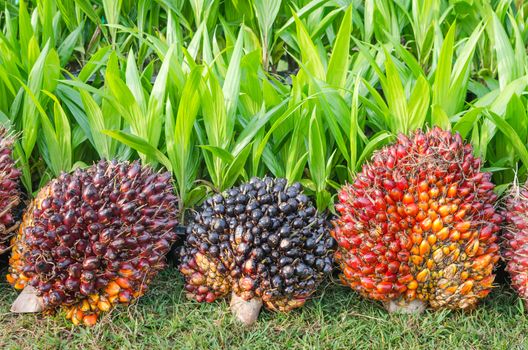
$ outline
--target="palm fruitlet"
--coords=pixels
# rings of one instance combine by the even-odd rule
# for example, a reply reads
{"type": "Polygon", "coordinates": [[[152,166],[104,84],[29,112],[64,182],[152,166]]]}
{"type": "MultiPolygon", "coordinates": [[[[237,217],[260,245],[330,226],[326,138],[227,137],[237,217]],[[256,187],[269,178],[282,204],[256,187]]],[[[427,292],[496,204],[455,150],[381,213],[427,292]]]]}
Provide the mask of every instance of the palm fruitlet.
{"type": "Polygon", "coordinates": [[[41,190],[25,214],[15,241],[10,262],[8,281],[18,290],[27,288],[34,290],[44,311],[52,311],[61,306],[66,309],[67,317],[75,324],[94,325],[100,313],[119,303],[127,304],[144,294],[150,281],[165,265],[165,255],[176,238],[175,229],[177,225],[177,200],[174,196],[170,173],[156,173],[149,167],[143,167],[138,163],[102,161],[84,170],[77,170],[71,174],[64,173],[41,190]]]}
{"type": "Polygon", "coordinates": [[[503,257],[506,262],[506,270],[509,274],[511,278],[511,284],[525,304],[528,308],[528,186],[528,182],[524,186],[520,186],[516,183],[505,200],[505,205],[504,214],[506,221],[503,236],[503,257]]]}
{"type": "Polygon", "coordinates": [[[335,241],[331,238],[325,219],[314,209],[298,182],[288,186],[286,179],[253,178],[247,183],[208,198],[197,212],[187,229],[187,238],[180,254],[180,270],[185,277],[187,296],[200,302],[211,302],[232,293],[232,308],[238,318],[248,324],[254,322],[263,302],[267,308],[278,311],[288,311],[301,306],[314,292],[325,276],[332,271],[335,241]]]}
{"type": "Polygon", "coordinates": [[[10,239],[16,231],[18,225],[16,212],[21,202],[20,181],[21,171],[16,168],[12,153],[15,138],[6,127],[0,126],[0,254],[6,251],[9,247],[10,243],[10,239]]]}
{"type": "Polygon", "coordinates": [[[389,311],[408,312],[422,310],[427,306],[432,308],[469,309],[490,292],[494,278],[493,269],[499,258],[497,236],[502,217],[494,207],[497,197],[493,192],[494,186],[491,182],[491,174],[480,172],[481,160],[472,156],[472,146],[464,144],[460,136],[435,127],[427,133],[419,130],[409,136],[399,135],[397,141],[374,154],[370,163],[365,164],[353,183],[345,186],[341,190],[336,208],[340,215],[332,232],[339,246],[335,257],[342,271],[341,280],[367,298],[384,301],[389,311]]]}

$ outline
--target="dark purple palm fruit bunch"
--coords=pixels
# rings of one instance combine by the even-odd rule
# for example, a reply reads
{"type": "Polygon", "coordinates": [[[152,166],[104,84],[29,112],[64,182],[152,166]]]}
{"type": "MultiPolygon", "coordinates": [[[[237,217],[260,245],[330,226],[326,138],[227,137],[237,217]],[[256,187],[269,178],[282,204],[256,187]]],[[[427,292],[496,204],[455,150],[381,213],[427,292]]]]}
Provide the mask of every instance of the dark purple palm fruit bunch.
{"type": "Polygon", "coordinates": [[[528,308],[528,182],[523,186],[515,184],[505,199],[505,207],[503,211],[506,223],[503,232],[503,257],[506,262],[506,270],[509,274],[512,286],[528,308]]]}
{"type": "Polygon", "coordinates": [[[0,254],[6,251],[10,245],[10,239],[16,231],[18,225],[16,212],[21,203],[20,179],[21,171],[17,169],[12,154],[15,137],[6,127],[0,125],[0,254]]]}
{"type": "Polygon", "coordinates": [[[165,257],[176,237],[178,202],[174,194],[170,173],[159,173],[137,162],[101,161],[91,167],[68,174],[64,173],[42,189],[25,214],[11,255],[8,281],[18,289],[32,288],[42,308],[35,311],[50,311],[63,306],[73,323],[95,324],[99,315],[119,303],[128,304],[145,293],[151,280],[165,265],[165,257]]]}
{"type": "Polygon", "coordinates": [[[252,178],[249,182],[208,198],[199,209],[187,229],[187,238],[180,252],[180,270],[184,276],[187,296],[200,302],[211,302],[232,293],[231,306],[236,316],[247,325],[256,320],[262,303],[269,309],[284,312],[300,307],[314,292],[325,276],[332,272],[335,242],[331,236],[325,219],[312,205],[298,182],[288,186],[286,179],[266,177],[262,178],[252,178]]]}

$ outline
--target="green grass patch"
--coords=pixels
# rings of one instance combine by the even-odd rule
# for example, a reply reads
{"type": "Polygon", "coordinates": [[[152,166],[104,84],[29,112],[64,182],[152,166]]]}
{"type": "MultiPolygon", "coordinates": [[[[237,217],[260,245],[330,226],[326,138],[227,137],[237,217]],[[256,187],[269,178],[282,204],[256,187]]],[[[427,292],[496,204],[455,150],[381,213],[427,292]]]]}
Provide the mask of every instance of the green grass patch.
{"type": "Polygon", "coordinates": [[[147,295],[128,308],[119,307],[107,315],[93,328],[75,327],[60,313],[50,317],[39,315],[13,315],[8,310],[17,293],[5,282],[0,284],[0,349],[157,349],[164,348],[189,349],[429,349],[528,349],[528,322],[521,303],[509,288],[500,286],[472,312],[451,311],[427,312],[421,315],[388,315],[380,304],[360,298],[357,294],[333,281],[326,283],[315,298],[304,307],[288,314],[280,314],[264,311],[256,325],[247,329],[239,325],[231,315],[226,301],[209,304],[199,304],[187,300],[182,290],[182,280],[175,268],[169,268],[157,277],[147,295]]]}

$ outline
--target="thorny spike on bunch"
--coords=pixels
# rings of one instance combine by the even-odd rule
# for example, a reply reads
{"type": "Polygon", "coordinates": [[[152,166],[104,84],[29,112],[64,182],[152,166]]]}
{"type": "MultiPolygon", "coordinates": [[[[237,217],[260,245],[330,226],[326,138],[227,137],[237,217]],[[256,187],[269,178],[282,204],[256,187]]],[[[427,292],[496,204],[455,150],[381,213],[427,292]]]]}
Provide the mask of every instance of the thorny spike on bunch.
{"type": "Polygon", "coordinates": [[[340,214],[332,233],[340,246],[335,256],[342,271],[342,281],[366,297],[386,302],[397,301],[404,304],[413,300],[419,300],[433,308],[468,309],[490,292],[494,278],[492,271],[499,258],[497,236],[502,217],[494,208],[497,197],[493,192],[490,173],[480,173],[481,160],[473,157],[471,145],[463,143],[460,135],[434,128],[427,132],[417,131],[409,137],[400,135],[396,143],[386,147],[374,154],[371,163],[365,164],[353,183],[342,188],[336,208],[340,214]]]}
{"type": "Polygon", "coordinates": [[[503,212],[506,221],[503,233],[503,257],[506,262],[506,270],[510,275],[512,286],[528,308],[528,182],[523,186],[519,186],[516,182],[513,186],[509,194],[505,199],[505,204],[503,212]]]}
{"type": "Polygon", "coordinates": [[[17,289],[22,289],[27,285],[34,286],[48,312],[62,305],[67,311],[67,317],[75,324],[83,323],[93,326],[100,313],[119,303],[127,304],[144,294],[150,281],[165,265],[165,255],[176,238],[175,229],[177,225],[177,200],[174,195],[169,173],[156,173],[149,167],[142,167],[139,162],[128,163],[102,161],[84,170],[77,170],[72,174],[63,174],[41,190],[25,214],[18,235],[15,240],[7,279],[17,289]]]}
{"type": "Polygon", "coordinates": [[[12,156],[13,145],[15,141],[14,135],[10,134],[9,130],[3,126],[0,126],[0,254],[6,251],[9,247],[10,238],[14,235],[18,226],[18,215],[17,210],[21,202],[20,181],[21,171],[15,167],[15,162],[12,156]]]}
{"type": "Polygon", "coordinates": [[[306,300],[315,290],[325,275],[331,272],[333,263],[332,256],[335,243],[330,235],[324,218],[318,214],[305,195],[301,191],[301,186],[298,182],[288,187],[285,179],[274,179],[267,177],[262,179],[253,178],[250,182],[207,199],[197,213],[187,229],[187,239],[181,251],[181,261],[180,270],[186,278],[186,288],[188,298],[210,302],[227,295],[232,291],[246,301],[256,298],[261,299],[268,308],[280,311],[287,311],[303,305],[306,300]]]}

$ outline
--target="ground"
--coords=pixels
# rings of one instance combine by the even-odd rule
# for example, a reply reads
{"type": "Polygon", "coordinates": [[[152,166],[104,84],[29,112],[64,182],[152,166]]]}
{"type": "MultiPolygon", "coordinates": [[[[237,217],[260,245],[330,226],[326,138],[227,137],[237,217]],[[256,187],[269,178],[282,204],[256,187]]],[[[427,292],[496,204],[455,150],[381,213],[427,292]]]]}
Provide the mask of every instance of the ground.
{"type": "Polygon", "coordinates": [[[246,329],[236,323],[228,309],[228,303],[224,301],[208,304],[203,304],[187,301],[182,291],[182,280],[175,268],[169,268],[157,277],[149,293],[132,307],[116,309],[93,328],[75,327],[65,319],[63,312],[49,318],[36,315],[14,315],[9,313],[9,308],[17,293],[5,282],[0,283],[0,349],[216,349],[450,349],[528,349],[528,320],[522,304],[509,288],[500,285],[476,310],[469,313],[447,311],[435,312],[429,311],[421,315],[388,315],[379,303],[364,300],[349,289],[338,285],[336,281],[328,281],[316,296],[301,309],[285,315],[263,311],[256,326],[246,329]]]}

